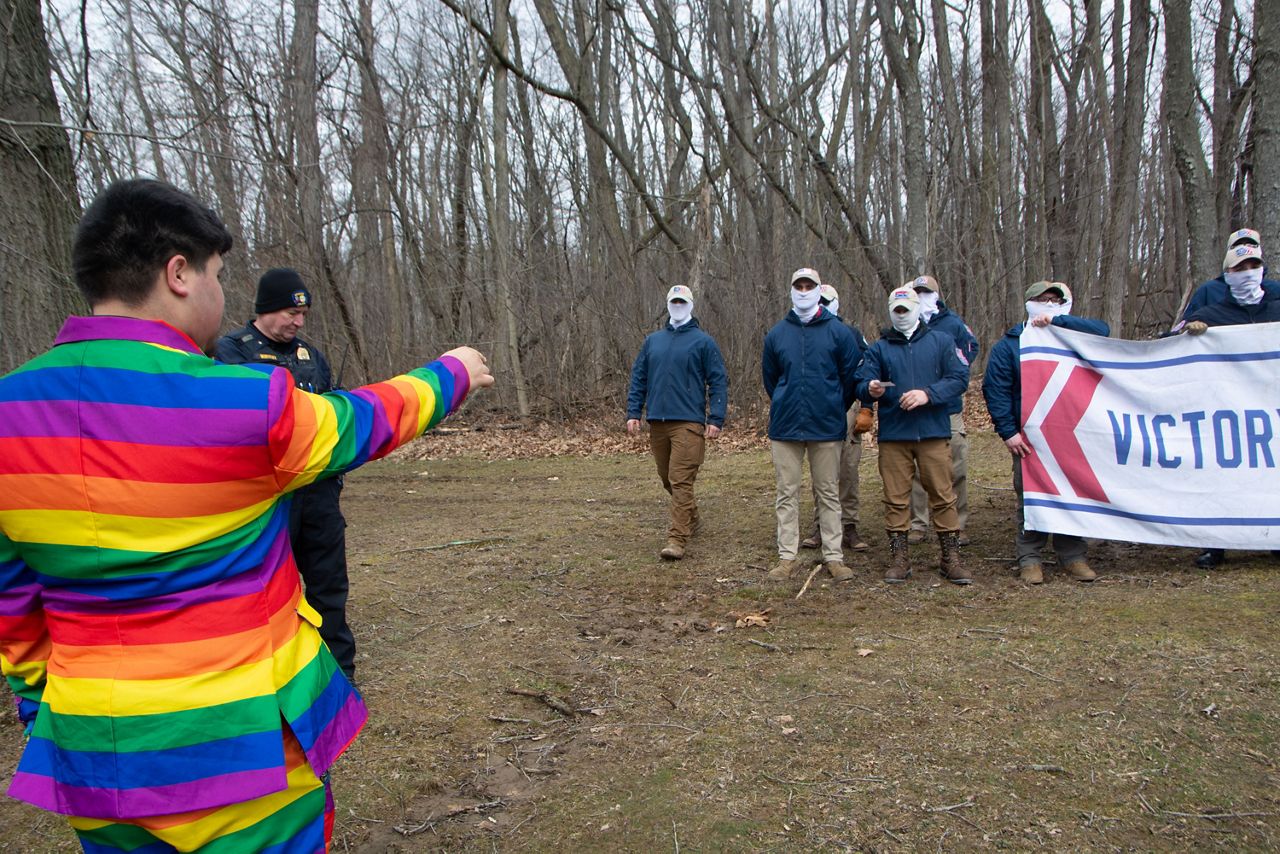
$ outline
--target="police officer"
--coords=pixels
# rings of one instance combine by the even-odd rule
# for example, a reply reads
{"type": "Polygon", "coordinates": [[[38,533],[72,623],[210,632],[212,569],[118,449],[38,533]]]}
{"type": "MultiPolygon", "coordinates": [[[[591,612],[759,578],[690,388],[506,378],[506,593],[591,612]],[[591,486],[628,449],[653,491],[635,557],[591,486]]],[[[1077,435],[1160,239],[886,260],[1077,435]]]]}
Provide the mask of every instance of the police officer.
{"type": "MultiPolygon", "coordinates": [[[[322,617],[320,633],[347,677],[354,679],[355,642],[345,614],[348,591],[348,577],[345,552],[345,521],[340,508],[341,477],[319,481],[294,492],[290,514],[290,534],[297,565],[304,582],[306,598],[322,617]]],[[[322,352],[299,336],[313,299],[297,270],[277,268],[266,271],[259,280],[254,310],[257,316],[243,327],[223,336],[216,345],[216,358],[227,363],[285,367],[290,371],[297,387],[313,393],[325,393],[335,388],[330,367],[322,352]]]]}

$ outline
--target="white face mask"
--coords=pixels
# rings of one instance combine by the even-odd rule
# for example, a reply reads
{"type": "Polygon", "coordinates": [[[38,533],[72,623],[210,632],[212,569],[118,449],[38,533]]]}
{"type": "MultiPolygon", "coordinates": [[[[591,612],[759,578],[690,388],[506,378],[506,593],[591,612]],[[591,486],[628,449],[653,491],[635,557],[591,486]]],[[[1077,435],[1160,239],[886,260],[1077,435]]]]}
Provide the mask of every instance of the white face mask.
{"type": "Polygon", "coordinates": [[[920,309],[917,307],[904,312],[899,312],[895,310],[890,310],[890,319],[894,328],[905,336],[910,338],[918,324],[920,319],[920,309]]]}
{"type": "Polygon", "coordinates": [[[939,295],[934,292],[923,291],[918,293],[920,304],[920,317],[922,321],[928,323],[938,312],[939,295]]]}
{"type": "Polygon", "coordinates": [[[802,321],[808,322],[817,312],[821,296],[818,288],[813,288],[807,291],[802,291],[792,286],[791,291],[791,301],[796,313],[802,321]]]}
{"type": "Polygon", "coordinates": [[[839,315],[839,299],[833,299],[825,307],[832,315],[839,315]]]}
{"type": "Polygon", "coordinates": [[[1028,320],[1033,320],[1037,317],[1043,316],[1054,317],[1069,314],[1071,309],[1071,302],[1065,302],[1061,304],[1048,303],[1029,300],[1025,304],[1028,320]]]}
{"type": "Polygon", "coordinates": [[[1263,294],[1261,284],[1263,277],[1263,269],[1258,268],[1224,272],[1223,276],[1230,289],[1232,296],[1238,303],[1249,305],[1256,304],[1261,301],[1263,294]]]}
{"type": "Polygon", "coordinates": [[[693,307],[689,302],[671,301],[667,303],[667,307],[671,325],[678,327],[686,323],[691,319],[693,307]]]}

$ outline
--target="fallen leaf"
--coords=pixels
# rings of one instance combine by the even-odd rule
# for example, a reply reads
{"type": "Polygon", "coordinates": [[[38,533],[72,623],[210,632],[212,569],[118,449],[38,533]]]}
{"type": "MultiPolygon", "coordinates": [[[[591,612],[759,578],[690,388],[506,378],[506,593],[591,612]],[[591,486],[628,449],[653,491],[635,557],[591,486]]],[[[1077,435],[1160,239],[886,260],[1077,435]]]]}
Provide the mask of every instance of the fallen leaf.
{"type": "Polygon", "coordinates": [[[857,655],[860,657],[866,657],[872,654],[875,650],[868,648],[861,648],[857,650],[857,655]]]}
{"type": "Polygon", "coordinates": [[[780,731],[784,735],[789,735],[797,733],[797,728],[793,727],[785,727],[780,731]]]}

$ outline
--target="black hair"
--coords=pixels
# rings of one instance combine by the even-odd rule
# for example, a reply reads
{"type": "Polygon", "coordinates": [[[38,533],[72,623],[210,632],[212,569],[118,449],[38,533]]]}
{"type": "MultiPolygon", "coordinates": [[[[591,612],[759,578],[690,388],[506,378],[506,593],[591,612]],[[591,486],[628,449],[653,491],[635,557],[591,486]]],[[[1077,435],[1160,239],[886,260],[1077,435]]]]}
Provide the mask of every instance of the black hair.
{"type": "Polygon", "coordinates": [[[79,222],[73,243],[72,258],[76,285],[91,306],[108,299],[118,299],[131,306],[144,302],[154,286],[156,276],[173,256],[182,254],[193,267],[201,271],[212,255],[228,253],[234,240],[217,214],[189,194],[165,182],[148,179],[116,180],[94,199],[79,222]]]}

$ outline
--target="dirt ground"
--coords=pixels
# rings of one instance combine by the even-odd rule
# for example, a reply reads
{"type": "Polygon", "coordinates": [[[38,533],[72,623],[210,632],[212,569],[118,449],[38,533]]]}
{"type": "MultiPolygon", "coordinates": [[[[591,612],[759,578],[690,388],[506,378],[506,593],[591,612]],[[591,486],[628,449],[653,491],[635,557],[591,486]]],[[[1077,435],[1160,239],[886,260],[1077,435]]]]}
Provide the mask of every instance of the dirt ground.
{"type": "MultiPolygon", "coordinates": [[[[879,581],[887,557],[873,448],[863,457],[861,522],[872,550],[847,556],[858,577],[837,587],[819,576],[798,600],[799,582],[770,586],[762,577],[774,559],[773,469],[759,441],[713,446],[698,485],[704,528],[681,563],[662,563],[667,498],[638,442],[604,455],[500,459],[528,437],[493,430],[483,455],[434,459],[454,438],[426,437],[410,453],[353,474],[345,495],[352,584],[351,619],[359,644],[358,677],[372,714],[368,726],[334,771],[337,851],[376,852],[443,850],[695,851],[1052,849],[1057,850],[1274,850],[1280,843],[1280,564],[1264,553],[1233,553],[1219,571],[1195,570],[1190,549],[1095,543],[1090,558],[1103,577],[1087,587],[1053,574],[1042,588],[1024,588],[1011,571],[1013,507],[1007,452],[988,431],[973,436],[968,561],[979,581],[964,589],[940,581],[935,543],[912,549],[916,574],[896,588],[879,581]],[[736,628],[737,620],[763,613],[768,625],[736,628]]],[[[61,820],[7,800],[0,807],[0,850],[49,851],[76,847],[61,820]]],[[[16,726],[0,730],[0,773],[9,776],[20,746],[16,726]]]]}

